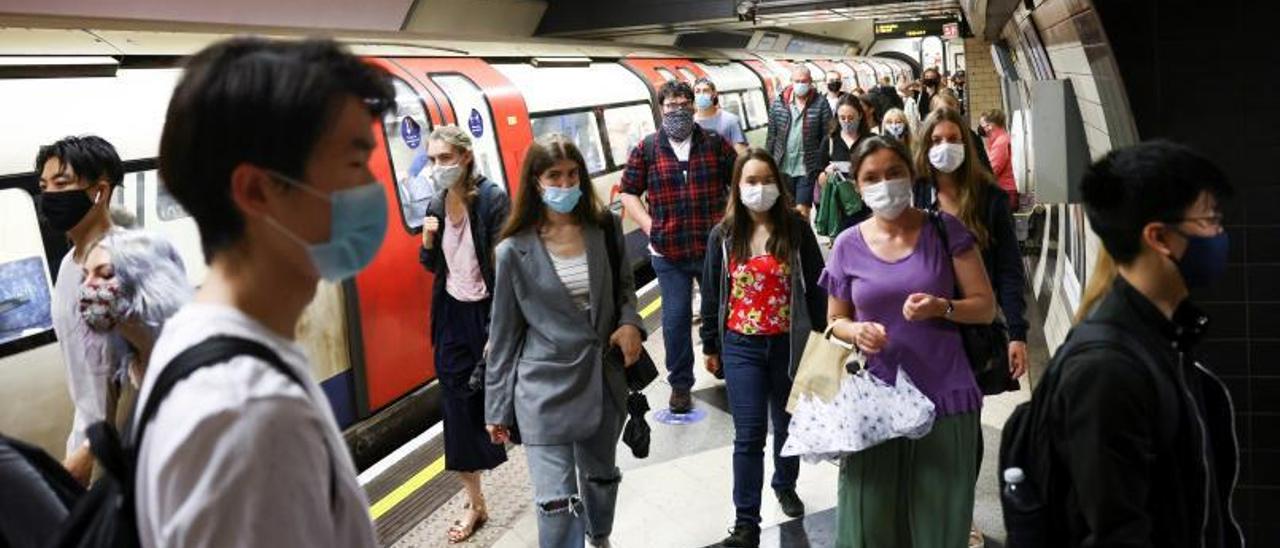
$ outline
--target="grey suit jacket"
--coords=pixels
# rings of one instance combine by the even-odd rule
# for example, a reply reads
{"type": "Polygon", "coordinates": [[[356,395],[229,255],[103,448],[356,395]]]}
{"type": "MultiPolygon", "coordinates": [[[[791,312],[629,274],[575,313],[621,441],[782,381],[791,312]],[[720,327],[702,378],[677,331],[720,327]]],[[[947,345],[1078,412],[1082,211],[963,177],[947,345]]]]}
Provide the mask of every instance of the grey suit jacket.
{"type": "MultiPolygon", "coordinates": [[[[604,230],[595,225],[583,227],[590,282],[590,315],[577,308],[554,269],[550,256],[536,231],[529,230],[501,241],[495,250],[496,270],[490,331],[491,349],[487,362],[485,402],[486,424],[518,425],[523,442],[538,445],[573,443],[587,438],[599,429],[603,406],[609,399],[623,417],[627,392],[624,372],[621,367],[604,368],[601,356],[617,326],[611,321],[620,309],[620,323],[633,325],[645,332],[637,311],[632,272],[624,263],[621,274],[623,302],[615,304],[604,230]]],[[[610,244],[624,250],[619,218],[610,215],[618,239],[610,244]]]]}

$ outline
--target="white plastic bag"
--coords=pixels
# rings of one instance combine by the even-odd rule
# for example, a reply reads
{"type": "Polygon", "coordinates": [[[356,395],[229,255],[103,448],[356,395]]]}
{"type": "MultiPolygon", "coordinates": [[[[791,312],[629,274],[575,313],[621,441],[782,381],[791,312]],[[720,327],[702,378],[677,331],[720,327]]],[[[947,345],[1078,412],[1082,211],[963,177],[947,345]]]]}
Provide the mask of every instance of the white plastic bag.
{"type": "Polygon", "coordinates": [[[890,439],[901,437],[918,439],[930,432],[935,416],[935,406],[915,385],[904,370],[898,369],[894,385],[890,385],[861,367],[855,374],[845,374],[836,397],[829,403],[805,394],[797,401],[791,420],[787,439],[782,450],[782,456],[800,456],[810,463],[837,458],[869,448],[890,439]]]}

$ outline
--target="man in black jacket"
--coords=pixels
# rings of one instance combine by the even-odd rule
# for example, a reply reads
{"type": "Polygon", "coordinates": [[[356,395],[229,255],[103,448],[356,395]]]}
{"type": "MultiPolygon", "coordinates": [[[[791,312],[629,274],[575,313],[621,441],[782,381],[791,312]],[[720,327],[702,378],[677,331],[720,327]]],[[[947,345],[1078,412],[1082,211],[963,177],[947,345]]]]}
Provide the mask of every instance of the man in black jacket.
{"type": "Polygon", "coordinates": [[[1237,449],[1230,396],[1221,381],[1194,358],[1195,346],[1207,329],[1209,318],[1189,301],[1189,288],[1208,286],[1225,268],[1228,245],[1217,200],[1232,193],[1224,174],[1210,162],[1183,146],[1155,141],[1112,152],[1089,168],[1081,183],[1084,205],[1092,226],[1119,269],[1113,285],[1087,321],[1116,329],[1125,343],[1094,345],[1061,359],[1059,383],[1048,395],[1047,421],[1054,456],[1060,471],[1049,490],[1050,507],[1056,510],[1068,546],[1184,547],[1240,547],[1243,537],[1232,514],[1230,501],[1237,477],[1237,449]]]}
{"type": "Polygon", "coordinates": [[[833,114],[827,103],[812,85],[812,77],[806,65],[798,64],[792,68],[792,84],[780,92],[771,105],[765,147],[773,156],[795,201],[797,210],[807,219],[814,200],[813,191],[818,175],[826,166],[820,165],[819,154],[823,138],[832,128],[833,114]]]}

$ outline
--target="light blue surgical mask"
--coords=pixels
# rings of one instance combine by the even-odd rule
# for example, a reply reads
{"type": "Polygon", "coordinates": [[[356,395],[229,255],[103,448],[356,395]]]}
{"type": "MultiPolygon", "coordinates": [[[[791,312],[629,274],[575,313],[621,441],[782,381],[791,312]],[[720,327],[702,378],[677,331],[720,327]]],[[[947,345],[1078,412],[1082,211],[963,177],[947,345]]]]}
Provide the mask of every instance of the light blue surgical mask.
{"type": "Polygon", "coordinates": [[[574,210],[582,195],[582,192],[579,186],[567,187],[569,188],[551,187],[543,187],[541,195],[543,203],[551,209],[559,213],[566,214],[574,210]]]}
{"type": "Polygon", "coordinates": [[[709,109],[713,104],[713,100],[712,95],[705,93],[695,95],[695,106],[700,110],[709,109]]]}
{"type": "Polygon", "coordinates": [[[331,206],[331,220],[329,241],[320,243],[311,243],[304,240],[269,216],[263,217],[266,221],[305,249],[317,274],[325,280],[336,282],[352,277],[370,263],[382,245],[388,226],[387,201],[383,187],[376,182],[340,190],[327,194],[316,190],[312,186],[275,172],[271,172],[272,176],[329,202],[331,206]]]}

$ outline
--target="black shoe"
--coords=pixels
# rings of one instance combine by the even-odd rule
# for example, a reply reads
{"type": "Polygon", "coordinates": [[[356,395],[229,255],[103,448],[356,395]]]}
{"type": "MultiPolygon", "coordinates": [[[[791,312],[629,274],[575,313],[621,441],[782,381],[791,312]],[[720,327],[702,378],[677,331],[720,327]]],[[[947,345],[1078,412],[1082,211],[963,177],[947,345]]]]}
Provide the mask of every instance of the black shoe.
{"type": "Polygon", "coordinates": [[[678,414],[687,414],[692,410],[693,406],[691,394],[688,389],[679,389],[673,388],[669,401],[669,408],[671,413],[678,414]]]}
{"type": "Polygon", "coordinates": [[[794,489],[785,489],[783,490],[777,490],[775,493],[785,515],[791,518],[798,518],[805,515],[805,508],[803,503],[798,496],[794,489]]]}
{"type": "Polygon", "coordinates": [[[757,524],[745,523],[737,523],[730,531],[730,535],[721,542],[722,546],[729,548],[758,548],[759,544],[760,529],[757,524]]]}

